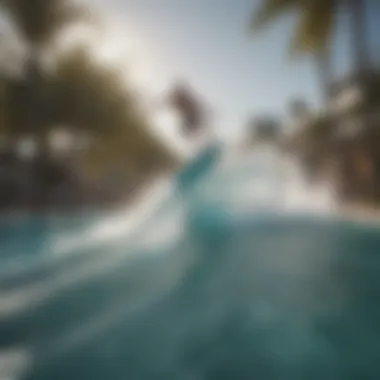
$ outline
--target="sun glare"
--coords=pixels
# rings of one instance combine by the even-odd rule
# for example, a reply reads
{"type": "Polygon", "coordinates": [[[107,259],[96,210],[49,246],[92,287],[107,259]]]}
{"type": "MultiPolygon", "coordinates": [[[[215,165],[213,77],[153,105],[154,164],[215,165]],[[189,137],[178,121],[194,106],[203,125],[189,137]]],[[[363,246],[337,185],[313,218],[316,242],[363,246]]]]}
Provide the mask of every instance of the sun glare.
{"type": "Polygon", "coordinates": [[[147,112],[157,135],[172,147],[177,148],[181,151],[185,150],[180,138],[176,132],[177,121],[172,113],[167,108],[162,100],[162,85],[161,76],[154,72],[154,59],[148,52],[147,47],[131,32],[127,31],[114,20],[108,19],[104,19],[101,25],[78,25],[73,28],[62,37],[61,42],[62,51],[71,48],[74,40],[76,41],[76,45],[88,47],[95,60],[101,64],[114,67],[120,74],[120,80],[125,82],[126,86],[133,86],[145,100],[147,112]]]}
{"type": "Polygon", "coordinates": [[[95,60],[101,64],[114,67],[121,73],[121,80],[125,79],[130,84],[146,88],[151,87],[155,87],[154,78],[150,65],[153,57],[149,57],[141,42],[130,32],[121,27],[113,20],[104,19],[101,24],[91,25],[77,25],[69,30],[61,39],[60,48],[64,50],[72,47],[74,40],[76,45],[88,47],[95,60]]]}

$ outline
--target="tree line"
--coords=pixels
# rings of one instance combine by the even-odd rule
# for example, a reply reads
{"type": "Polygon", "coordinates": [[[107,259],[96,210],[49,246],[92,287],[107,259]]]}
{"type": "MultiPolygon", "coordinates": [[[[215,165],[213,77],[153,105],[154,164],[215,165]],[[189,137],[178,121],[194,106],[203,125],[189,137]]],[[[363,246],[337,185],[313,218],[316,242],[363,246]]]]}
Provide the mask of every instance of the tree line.
{"type": "MultiPolygon", "coordinates": [[[[93,59],[91,52],[86,46],[73,43],[64,53],[57,55],[47,63],[46,59],[56,46],[59,36],[73,25],[97,23],[97,16],[85,6],[69,0],[0,0],[0,12],[12,25],[26,51],[19,75],[12,75],[5,69],[0,69],[0,134],[11,149],[25,136],[31,137],[37,146],[37,157],[33,165],[41,169],[36,171],[42,174],[42,167],[52,165],[53,159],[51,153],[50,136],[58,127],[63,128],[74,137],[84,136],[87,144],[76,165],[83,167],[82,175],[102,176],[117,168],[116,175],[124,177],[130,182],[139,183],[148,176],[172,167],[176,164],[176,159],[162,142],[157,139],[150,130],[149,122],[140,104],[138,96],[132,87],[122,80],[117,69],[103,65],[93,59]]],[[[3,39],[10,38],[4,34],[3,39]]]]}
{"type": "Polygon", "coordinates": [[[317,77],[321,87],[322,109],[316,113],[308,112],[301,125],[286,143],[301,159],[307,170],[318,176],[325,171],[332,173],[327,176],[333,180],[343,198],[358,198],[365,201],[380,200],[380,157],[378,153],[380,116],[379,112],[380,100],[380,71],[378,65],[372,60],[373,54],[369,42],[368,14],[380,11],[377,2],[368,0],[262,0],[252,13],[249,26],[256,33],[275,22],[278,18],[291,13],[296,17],[295,25],[289,51],[291,58],[303,55],[309,56],[315,64],[317,77]],[[336,47],[334,39],[337,27],[342,20],[348,21],[348,31],[351,56],[352,70],[345,80],[338,82],[332,76],[332,64],[331,55],[336,47]]]}

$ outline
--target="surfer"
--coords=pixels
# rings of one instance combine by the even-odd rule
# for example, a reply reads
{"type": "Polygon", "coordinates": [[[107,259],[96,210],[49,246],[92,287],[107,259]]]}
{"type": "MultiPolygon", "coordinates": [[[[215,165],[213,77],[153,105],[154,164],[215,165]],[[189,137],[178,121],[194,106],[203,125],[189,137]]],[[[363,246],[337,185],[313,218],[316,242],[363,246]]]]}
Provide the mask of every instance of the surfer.
{"type": "Polygon", "coordinates": [[[205,107],[198,97],[188,84],[184,81],[180,80],[175,84],[168,97],[169,106],[177,112],[181,120],[181,131],[185,137],[193,137],[198,136],[202,131],[203,133],[207,122],[207,116],[205,107]]]}
{"type": "Polygon", "coordinates": [[[190,161],[177,177],[178,184],[182,191],[189,190],[207,173],[213,168],[219,156],[219,147],[213,135],[210,124],[209,114],[204,103],[200,101],[200,97],[196,95],[194,90],[184,80],[178,80],[168,95],[168,105],[179,115],[181,124],[181,132],[186,138],[191,139],[191,144],[195,145],[195,153],[190,161]]]}

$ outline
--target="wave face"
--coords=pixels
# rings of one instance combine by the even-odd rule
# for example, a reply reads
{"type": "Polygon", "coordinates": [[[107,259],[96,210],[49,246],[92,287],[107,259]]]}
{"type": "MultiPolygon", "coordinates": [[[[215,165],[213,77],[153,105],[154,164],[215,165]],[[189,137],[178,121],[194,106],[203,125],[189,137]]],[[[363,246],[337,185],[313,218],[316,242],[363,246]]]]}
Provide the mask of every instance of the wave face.
{"type": "Polygon", "coordinates": [[[7,264],[0,274],[0,378],[36,380],[159,379],[332,379],[363,378],[380,379],[380,367],[376,358],[380,349],[379,306],[380,237],[377,227],[341,220],[334,215],[334,195],[328,187],[311,188],[292,161],[264,149],[247,157],[225,156],[216,163],[212,172],[193,184],[191,192],[179,192],[174,180],[164,181],[145,194],[136,208],[107,215],[96,215],[18,219],[3,224],[0,228],[1,260],[7,264]]]}

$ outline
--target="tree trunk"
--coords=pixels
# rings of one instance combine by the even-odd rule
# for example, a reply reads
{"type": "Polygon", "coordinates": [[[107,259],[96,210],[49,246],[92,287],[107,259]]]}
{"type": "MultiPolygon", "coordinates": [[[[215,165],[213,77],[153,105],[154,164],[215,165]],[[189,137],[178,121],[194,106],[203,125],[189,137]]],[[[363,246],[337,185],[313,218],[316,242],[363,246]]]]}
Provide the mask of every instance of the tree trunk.
{"type": "Polygon", "coordinates": [[[53,168],[51,160],[50,149],[45,128],[46,122],[46,112],[45,101],[43,91],[43,76],[39,50],[38,48],[33,48],[26,64],[25,74],[26,86],[26,105],[24,123],[23,128],[26,134],[30,136],[35,143],[36,151],[29,163],[31,172],[34,180],[35,195],[31,201],[35,206],[42,206],[47,204],[51,192],[50,179],[53,168]]]}
{"type": "Polygon", "coordinates": [[[352,39],[352,49],[354,70],[360,73],[364,71],[369,68],[370,62],[369,51],[367,43],[367,32],[366,25],[367,27],[366,12],[366,0],[350,0],[351,27],[352,39]]]}
{"type": "Polygon", "coordinates": [[[46,157],[49,153],[49,146],[45,128],[46,112],[48,112],[45,106],[43,90],[43,78],[42,69],[39,57],[39,49],[32,49],[32,52],[26,64],[26,73],[27,93],[26,98],[27,102],[25,124],[26,122],[25,129],[26,133],[33,137],[37,146],[37,156],[40,158],[46,157]]]}
{"type": "Polygon", "coordinates": [[[326,50],[316,55],[316,63],[317,67],[319,84],[321,89],[322,102],[324,107],[327,108],[329,102],[330,94],[330,65],[328,51],[326,50]]]}
{"type": "Polygon", "coordinates": [[[41,111],[40,96],[40,85],[41,75],[39,63],[37,54],[31,54],[26,63],[26,92],[27,90],[26,99],[27,103],[26,108],[26,113],[24,121],[25,124],[24,129],[25,132],[35,137],[38,133],[39,122],[42,110],[41,111]]]}

